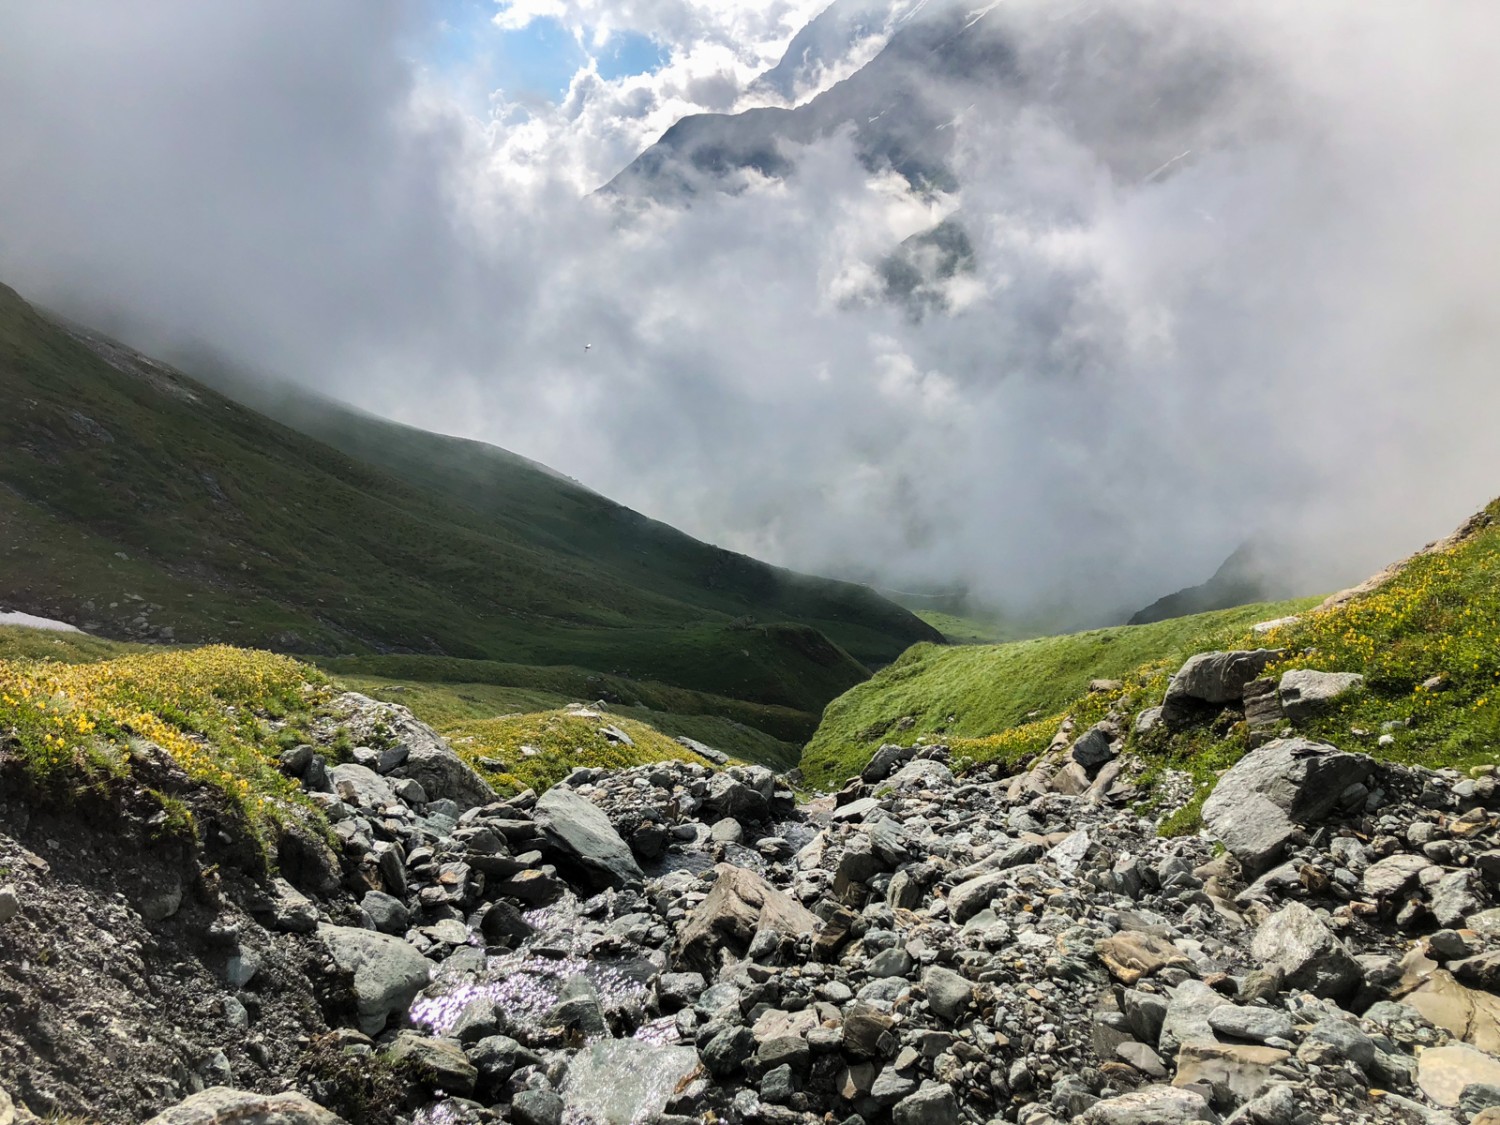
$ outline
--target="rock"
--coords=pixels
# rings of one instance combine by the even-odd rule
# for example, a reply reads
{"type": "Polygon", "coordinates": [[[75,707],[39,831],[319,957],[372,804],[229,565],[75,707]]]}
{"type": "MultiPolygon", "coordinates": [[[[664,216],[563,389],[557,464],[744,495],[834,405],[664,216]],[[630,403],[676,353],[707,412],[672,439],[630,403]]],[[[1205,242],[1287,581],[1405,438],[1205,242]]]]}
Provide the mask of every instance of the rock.
{"type": "Polygon", "coordinates": [[[369,1035],[379,1033],[391,1015],[403,1015],[416,995],[429,982],[430,964],[416,949],[399,938],[359,928],[319,925],[317,933],[341,971],[352,974],[352,987],[359,1029],[369,1035]]]}
{"type": "Polygon", "coordinates": [[[1199,980],[1190,979],[1182,982],[1171,991],[1157,1046],[1159,1052],[1165,1056],[1174,1054],[1182,1044],[1198,1041],[1215,1042],[1215,1037],[1208,1018],[1212,1010],[1232,1003],[1199,980]]]}
{"type": "Polygon", "coordinates": [[[372,769],[362,765],[347,763],[333,766],[328,772],[333,791],[347,804],[364,809],[380,809],[396,803],[397,799],[390,784],[372,769]]]}
{"type": "Polygon", "coordinates": [[[1154,1047],[1159,1041],[1168,1008],[1167,1001],[1157,994],[1128,989],[1123,994],[1121,1006],[1128,1026],[1138,1040],[1154,1047]]]}
{"type": "Polygon", "coordinates": [[[382,933],[400,935],[405,933],[409,924],[409,915],[406,907],[400,900],[391,895],[371,890],[361,900],[361,908],[376,930],[382,933]]]}
{"type": "Polygon", "coordinates": [[[1280,652],[1268,650],[1202,653],[1189,658],[1171,680],[1164,700],[1162,717],[1168,727],[1181,727],[1207,708],[1240,702],[1246,685],[1260,675],[1269,663],[1281,656],[1280,652]]]}
{"type": "Polygon", "coordinates": [[[716,877],[710,893],[689,915],[678,939],[678,958],[684,963],[709,975],[717,966],[717,950],[727,944],[736,955],[743,955],[757,932],[768,930],[787,938],[816,933],[819,927],[818,918],[755,872],[728,864],[718,864],[715,869],[716,877]]]}
{"type": "Polygon", "coordinates": [[[1244,689],[1243,703],[1247,725],[1253,730],[1272,729],[1279,727],[1285,717],[1277,693],[1277,681],[1267,678],[1252,680],[1244,689]]]}
{"type": "Polygon", "coordinates": [[[494,802],[497,798],[492,788],[452,750],[445,740],[430,727],[417,721],[406,707],[374,700],[357,693],[345,693],[330,704],[330,713],[342,720],[357,741],[384,744],[386,754],[399,745],[407,750],[405,760],[391,771],[390,777],[410,778],[418,782],[431,800],[447,799],[456,802],[460,812],[494,802]]]}
{"type": "Polygon", "coordinates": [[[432,1038],[407,1030],[399,1033],[388,1049],[389,1056],[394,1062],[407,1061],[413,1065],[426,1081],[436,1088],[461,1096],[467,1096],[475,1091],[479,1071],[466,1057],[458,1043],[448,1039],[432,1038]]]}
{"type": "Polygon", "coordinates": [[[1447,927],[1461,926],[1468,915],[1477,913],[1485,906],[1483,883],[1478,873],[1471,870],[1458,870],[1445,875],[1431,891],[1430,907],[1434,916],[1440,925],[1447,927]]]}
{"type": "Polygon", "coordinates": [[[1151,1079],[1162,1079],[1167,1077],[1167,1070],[1159,1055],[1150,1047],[1143,1043],[1131,1040],[1120,1044],[1116,1049],[1116,1056],[1151,1079]]]}
{"type": "Polygon", "coordinates": [[[1331,707],[1336,701],[1361,689],[1364,684],[1364,677],[1358,673],[1316,671],[1303,669],[1286,671],[1281,677],[1277,688],[1282,709],[1288,719],[1295,723],[1300,723],[1331,707]]]}
{"type": "Polygon", "coordinates": [[[1095,726],[1078,738],[1068,754],[1073,761],[1091,773],[1116,757],[1110,732],[1101,726],[1095,726]]]}
{"type": "Polygon", "coordinates": [[[1227,1005],[1215,1009],[1208,1013],[1208,1022],[1215,1032],[1234,1038],[1262,1042],[1271,1039],[1289,1039],[1293,1032],[1293,1021],[1286,1012],[1270,1008],[1254,1007],[1239,1007],[1227,1005]]]}
{"type": "Polygon", "coordinates": [[[949,1023],[955,1023],[968,1008],[973,992],[973,986],[962,975],[946,968],[933,966],[924,970],[922,981],[930,1010],[949,1023]]]}
{"type": "Polygon", "coordinates": [[[20,911],[20,900],[14,885],[8,885],[0,888],[0,925],[7,923],[13,919],[20,911]]]}
{"type": "Polygon", "coordinates": [[[540,1060],[535,1055],[515,1040],[506,1036],[494,1035],[483,1038],[468,1048],[466,1052],[470,1062],[474,1064],[478,1073],[477,1094],[490,1099],[497,1097],[504,1084],[514,1072],[522,1066],[533,1065],[540,1060]]]}
{"type": "Polygon", "coordinates": [[[1002,872],[978,876],[957,885],[948,895],[949,915],[955,923],[964,923],[989,905],[989,901],[1005,886],[1006,878],[1002,872]]]}
{"type": "Polygon", "coordinates": [[[913,758],[913,749],[892,744],[885,744],[878,749],[860,774],[861,780],[867,783],[873,783],[884,781],[900,766],[913,758]]]}
{"type": "Polygon", "coordinates": [[[1336,1018],[1325,1018],[1317,1023],[1306,1035],[1298,1051],[1298,1059],[1313,1065],[1336,1065],[1346,1060],[1366,1070],[1374,1063],[1377,1051],[1374,1041],[1353,1025],[1336,1018]]]}
{"type": "Polygon", "coordinates": [[[1424,1094],[1436,1104],[1450,1108],[1458,1106],[1465,1088],[1473,1084],[1500,1084],[1500,1060],[1465,1044],[1452,1044],[1442,1047],[1429,1047],[1418,1056],[1417,1081],[1424,1094]]]}
{"type": "Polygon", "coordinates": [[[754,1047],[754,1036],[750,1029],[743,1027],[732,1027],[724,1030],[713,1036],[698,1052],[706,1069],[720,1079],[728,1078],[738,1072],[750,1057],[754,1047]]]}
{"type": "Polygon", "coordinates": [[[1192,963],[1190,959],[1167,940],[1143,932],[1133,931],[1123,931],[1095,943],[1095,951],[1113,976],[1123,984],[1131,986],[1169,966],[1190,967],[1192,963]]]}
{"type": "Polygon", "coordinates": [[[510,1120],[517,1125],[561,1125],[564,1108],[564,1100],[551,1090],[527,1089],[516,1093],[511,1103],[510,1120]]]}
{"type": "Polygon", "coordinates": [[[894,790],[925,789],[934,790],[954,785],[955,779],[951,770],[941,762],[928,759],[920,759],[905,764],[888,779],[887,785],[894,790]]]}
{"type": "Polygon", "coordinates": [[[688,1047],[658,1046],[633,1039],[600,1041],[578,1052],[571,1061],[561,1091],[566,1119],[606,1125],[631,1125],[653,1121],[666,1110],[667,1102],[698,1066],[697,1052],[688,1047]]]}
{"type": "Polygon", "coordinates": [[[892,1111],[893,1125],[956,1125],[959,1120],[957,1104],[952,1087],[943,1083],[927,1082],[916,1092],[896,1103],[892,1111]]]}
{"type": "Polygon", "coordinates": [[[1420,949],[1414,949],[1401,963],[1401,976],[1392,993],[1436,1026],[1444,1029],[1457,1038],[1484,1051],[1500,1054],[1500,996],[1468,988],[1457,981],[1454,976],[1423,955],[1420,949]]]}
{"type": "Polygon", "coordinates": [[[1378,898],[1389,898],[1399,895],[1414,885],[1420,872],[1432,864],[1423,856],[1401,852],[1382,859],[1368,867],[1361,878],[1361,886],[1365,894],[1378,898]]]}
{"type": "Polygon", "coordinates": [[[1257,876],[1274,863],[1298,825],[1313,824],[1333,809],[1350,786],[1368,779],[1374,762],[1364,755],[1345,754],[1330,746],[1301,739],[1281,739],[1249,753],[1221,778],[1202,808],[1204,824],[1242,864],[1248,877],[1257,876]]]}
{"type": "Polygon", "coordinates": [[[1215,1122],[1217,1118],[1203,1098],[1197,1092],[1165,1086],[1151,1086],[1096,1103],[1079,1118],[1080,1125],[1189,1125],[1200,1122],[1215,1122]]]}
{"type": "Polygon", "coordinates": [[[893,1018],[868,1005],[856,1003],[845,1013],[842,1030],[842,1041],[846,1052],[857,1057],[875,1057],[880,1054],[880,1039],[894,1027],[893,1018]]]}
{"type": "Polygon", "coordinates": [[[604,812],[588,798],[564,786],[554,786],[541,797],[534,810],[536,824],[555,849],[582,869],[583,875],[598,889],[642,886],[644,876],[630,849],[611,824],[604,812]]]}
{"type": "Polygon", "coordinates": [[[1337,999],[1348,995],[1361,983],[1363,975],[1359,964],[1312,910],[1298,902],[1291,902],[1263,922],[1253,938],[1251,950],[1255,958],[1283,971],[1287,987],[1307,990],[1320,997],[1337,999]]]}
{"type": "Polygon", "coordinates": [[[1273,1080],[1273,1070],[1291,1058],[1289,1052],[1271,1047],[1194,1042],[1183,1044],[1177,1058],[1177,1073],[1173,1084],[1180,1087],[1201,1083],[1213,1089],[1228,1089],[1239,1103],[1248,1100],[1261,1092],[1273,1080]]]}
{"type": "Polygon", "coordinates": [[[288,1093],[269,1095],[245,1092],[222,1087],[214,1087],[193,1095],[177,1105],[150,1119],[147,1125],[344,1125],[343,1120],[300,1094],[288,1093]]]}

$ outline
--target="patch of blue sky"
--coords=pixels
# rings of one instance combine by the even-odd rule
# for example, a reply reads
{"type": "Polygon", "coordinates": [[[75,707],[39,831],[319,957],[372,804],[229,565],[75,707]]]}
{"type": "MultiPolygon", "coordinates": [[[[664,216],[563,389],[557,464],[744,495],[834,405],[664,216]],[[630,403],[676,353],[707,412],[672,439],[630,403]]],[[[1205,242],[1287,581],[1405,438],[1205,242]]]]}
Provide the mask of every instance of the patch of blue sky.
{"type": "Polygon", "coordinates": [[[669,51],[647,35],[636,32],[614,32],[596,55],[597,70],[601,78],[611,81],[621,78],[654,72],[668,61],[669,51]]]}

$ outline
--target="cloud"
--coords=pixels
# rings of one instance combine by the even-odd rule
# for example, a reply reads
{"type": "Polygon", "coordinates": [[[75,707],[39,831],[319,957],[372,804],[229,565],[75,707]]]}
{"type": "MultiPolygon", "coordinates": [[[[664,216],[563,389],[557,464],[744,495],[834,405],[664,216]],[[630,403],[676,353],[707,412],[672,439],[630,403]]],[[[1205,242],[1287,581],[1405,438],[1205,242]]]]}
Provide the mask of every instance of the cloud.
{"type": "Polygon", "coordinates": [[[606,81],[585,69],[556,107],[495,101],[480,115],[418,61],[424,27],[396,0],[86,8],[63,0],[0,14],[0,109],[10,133],[0,153],[0,278],[156,346],[203,339],[255,365],[419,424],[496,441],[703,536],[802,568],[868,576],[895,585],[960,581],[1017,611],[1047,608],[1086,621],[1130,610],[1207,576],[1244,537],[1264,528],[1308,545],[1307,582],[1354,578],[1452,525],[1496,491],[1500,285],[1489,194],[1500,158],[1486,45],[1500,32],[1500,10],[1475,0],[1429,9],[1409,3],[1121,0],[1069,10],[1024,1],[997,8],[1029,68],[1025,95],[977,102],[956,124],[955,189],[926,198],[859,162],[845,134],[802,151],[794,176],[623,218],[590,193],[684,113],[736,105],[816,4],[535,0],[496,8],[507,27],[557,17],[592,42],[620,30],[653,35],[672,50],[661,72],[606,81]],[[952,214],[967,227],[976,270],[947,282],[948,312],[917,318],[880,297],[880,262],[896,242],[952,214]]]}

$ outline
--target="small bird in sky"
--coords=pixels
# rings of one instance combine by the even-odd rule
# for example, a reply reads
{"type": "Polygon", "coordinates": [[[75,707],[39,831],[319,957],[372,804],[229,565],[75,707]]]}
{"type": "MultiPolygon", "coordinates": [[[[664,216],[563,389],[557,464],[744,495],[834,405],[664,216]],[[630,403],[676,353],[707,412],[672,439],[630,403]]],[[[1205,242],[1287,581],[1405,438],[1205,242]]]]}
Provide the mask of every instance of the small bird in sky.
{"type": "Polygon", "coordinates": [[[587,343],[583,346],[585,351],[591,351],[592,347],[592,343],[587,343]]]}

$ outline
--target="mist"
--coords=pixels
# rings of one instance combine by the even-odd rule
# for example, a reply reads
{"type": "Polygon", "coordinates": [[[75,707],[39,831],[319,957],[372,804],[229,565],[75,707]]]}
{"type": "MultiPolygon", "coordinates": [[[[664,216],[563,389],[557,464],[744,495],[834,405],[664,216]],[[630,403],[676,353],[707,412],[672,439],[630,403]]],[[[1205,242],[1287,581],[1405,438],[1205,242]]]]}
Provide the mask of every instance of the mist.
{"type": "Polygon", "coordinates": [[[482,71],[435,69],[426,48],[439,8],[390,0],[97,3],[58,1],[0,12],[0,279],[32,299],[161,353],[208,347],[248,367],[419,426],[501,444],[700,537],[785,565],[903,588],[963,585],[1006,612],[1105,621],[1207,577],[1243,541],[1258,534],[1296,545],[1289,582],[1313,594],[1350,582],[1441,534],[1499,492],[1500,225],[1493,220],[1500,142],[1490,45],[1500,40],[1500,9],[1484,0],[1191,3],[1177,0],[1001,5],[1020,51],[1037,58],[1087,42],[1104,20],[1139,30],[1130,50],[1083,51],[1086,80],[1041,101],[989,102],[955,121],[954,189],[918,194],[898,176],[863,166],[848,135],[807,146],[786,180],[748,178],[734,194],[705,190],[688,206],[621,206],[592,193],[683,114],[757,105],[754,82],[819,7],[816,3],[503,4],[495,13],[513,26],[552,11],[598,39],[615,27],[655,36],[672,54],[660,72],[608,80],[586,67],[558,105],[516,98],[482,71]],[[878,264],[901,240],[958,215],[975,245],[975,269],[938,283],[938,308],[922,316],[883,295],[878,264]],[[1111,115],[1116,104],[1183,72],[1215,78],[1181,127],[1148,120],[1139,136],[1111,115]]]}

